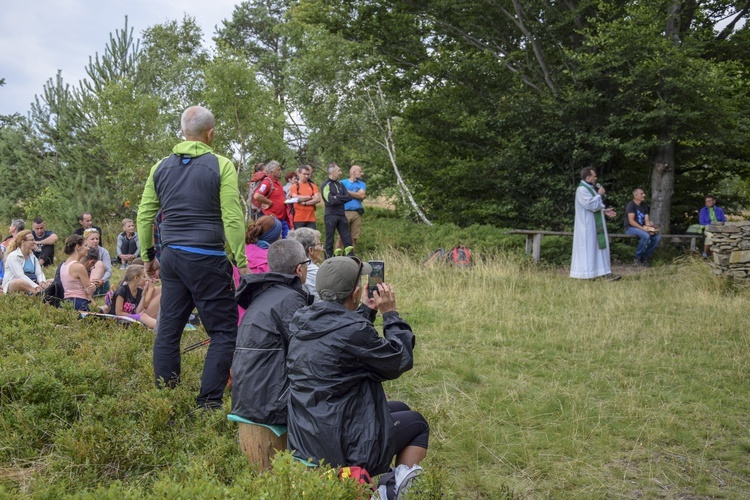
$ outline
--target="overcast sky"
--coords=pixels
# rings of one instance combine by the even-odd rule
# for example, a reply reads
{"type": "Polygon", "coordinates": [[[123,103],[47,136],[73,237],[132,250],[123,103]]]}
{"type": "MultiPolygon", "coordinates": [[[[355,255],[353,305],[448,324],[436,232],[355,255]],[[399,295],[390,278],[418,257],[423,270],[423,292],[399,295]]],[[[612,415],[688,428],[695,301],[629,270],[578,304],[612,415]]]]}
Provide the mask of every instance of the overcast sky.
{"type": "Polygon", "coordinates": [[[211,46],[215,26],[230,18],[235,4],[241,0],[37,0],[3,0],[0,12],[0,78],[5,78],[6,84],[0,88],[0,114],[27,113],[35,95],[40,95],[47,80],[54,77],[59,69],[65,82],[75,86],[86,76],[85,69],[90,56],[103,53],[111,33],[124,27],[125,16],[128,15],[128,25],[134,28],[134,35],[139,38],[145,28],[171,20],[181,20],[187,14],[194,18],[203,31],[205,46],[211,46]]]}

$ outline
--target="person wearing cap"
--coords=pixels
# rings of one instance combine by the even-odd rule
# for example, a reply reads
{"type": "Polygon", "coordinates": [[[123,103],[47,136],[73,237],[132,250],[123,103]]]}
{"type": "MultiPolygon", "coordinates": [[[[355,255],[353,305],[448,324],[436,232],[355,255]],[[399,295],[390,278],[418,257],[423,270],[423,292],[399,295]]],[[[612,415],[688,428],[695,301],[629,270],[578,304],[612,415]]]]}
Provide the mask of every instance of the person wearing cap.
{"type": "Polygon", "coordinates": [[[232,366],[232,414],[266,425],[287,425],[287,410],[288,382],[285,362],[286,350],[289,340],[289,323],[294,313],[312,303],[313,299],[304,285],[310,261],[302,245],[296,240],[288,239],[275,241],[268,250],[268,264],[270,271],[262,274],[251,274],[243,276],[236,294],[237,305],[248,308],[239,326],[237,341],[232,366]]]}
{"type": "Polygon", "coordinates": [[[153,352],[154,375],[157,387],[174,387],[180,382],[181,366],[180,339],[191,312],[196,306],[204,327],[211,340],[205,358],[197,404],[199,408],[214,409],[222,407],[224,393],[228,380],[236,341],[238,316],[235,299],[232,263],[236,264],[240,276],[250,272],[244,250],[244,217],[239,198],[237,171],[230,160],[214,153],[212,147],[215,130],[215,118],[209,110],[200,106],[190,106],[181,115],[181,130],[185,140],[172,148],[172,154],[152,167],[145,185],[138,212],[141,257],[150,276],[156,272],[152,225],[159,210],[164,213],[159,235],[163,246],[159,270],[162,283],[162,294],[153,352]]]}
{"type": "Polygon", "coordinates": [[[321,300],[300,310],[293,316],[289,328],[291,333],[287,356],[287,371],[290,384],[288,414],[288,447],[297,458],[319,462],[323,460],[331,466],[362,466],[372,475],[386,473],[395,454],[397,465],[417,465],[426,457],[430,428],[422,415],[409,409],[405,403],[387,401],[381,381],[395,379],[412,368],[415,338],[410,326],[398,315],[393,285],[381,284],[371,298],[365,293],[361,316],[356,311],[360,302],[361,290],[360,277],[373,271],[371,266],[355,257],[333,257],[323,262],[318,271],[316,285],[321,300]],[[383,337],[379,336],[371,321],[378,310],[383,316],[383,337]]]}

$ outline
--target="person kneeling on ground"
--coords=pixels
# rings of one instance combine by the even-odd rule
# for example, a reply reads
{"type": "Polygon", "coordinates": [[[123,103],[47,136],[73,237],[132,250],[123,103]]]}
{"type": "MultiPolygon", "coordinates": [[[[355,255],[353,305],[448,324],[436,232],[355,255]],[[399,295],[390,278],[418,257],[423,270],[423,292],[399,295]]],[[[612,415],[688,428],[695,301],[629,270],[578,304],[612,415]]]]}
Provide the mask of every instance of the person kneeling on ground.
{"type": "Polygon", "coordinates": [[[285,366],[286,348],[289,342],[289,321],[298,310],[311,304],[313,300],[304,285],[309,261],[302,246],[298,241],[287,239],[277,241],[270,246],[267,256],[270,272],[261,274],[251,274],[243,276],[236,297],[238,304],[248,308],[239,326],[232,367],[232,413],[259,423],[270,425],[287,425],[287,398],[289,385],[285,366]]]}
{"type": "Polygon", "coordinates": [[[288,424],[288,448],[300,459],[322,461],[335,467],[346,466],[363,466],[372,476],[388,471],[392,458],[396,455],[396,465],[414,466],[420,463],[427,454],[429,427],[423,416],[410,410],[405,403],[387,401],[381,381],[395,379],[412,368],[415,337],[410,327],[397,313],[395,296],[392,285],[380,284],[371,298],[365,293],[364,304],[369,309],[370,320],[355,313],[361,297],[360,276],[372,272],[371,266],[355,257],[333,257],[321,263],[315,285],[322,300],[297,312],[291,320],[287,364],[290,386],[288,424]],[[371,322],[378,309],[383,315],[384,337],[380,337],[371,322]]]}
{"type": "Polygon", "coordinates": [[[127,268],[120,283],[113,294],[112,301],[114,305],[114,314],[118,316],[125,316],[140,322],[149,328],[154,329],[156,325],[156,320],[147,314],[146,309],[154,297],[154,287],[146,275],[145,270],[143,265],[137,265],[133,264],[127,268]]]}
{"type": "Polygon", "coordinates": [[[8,247],[8,253],[4,261],[3,293],[15,292],[24,292],[28,294],[40,294],[48,285],[40,264],[37,258],[33,253],[36,243],[31,230],[23,230],[18,232],[8,247]]]}

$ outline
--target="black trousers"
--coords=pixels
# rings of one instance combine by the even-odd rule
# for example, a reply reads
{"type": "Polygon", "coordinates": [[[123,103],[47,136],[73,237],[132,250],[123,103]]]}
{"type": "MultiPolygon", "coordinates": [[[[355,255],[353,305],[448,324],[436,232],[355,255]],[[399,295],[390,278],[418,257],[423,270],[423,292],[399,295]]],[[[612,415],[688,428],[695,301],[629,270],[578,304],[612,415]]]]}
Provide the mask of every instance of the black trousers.
{"type": "Polygon", "coordinates": [[[54,245],[43,245],[43,246],[40,252],[34,252],[36,256],[39,261],[41,266],[45,267],[53,264],[54,260],[54,245]]]}
{"type": "Polygon", "coordinates": [[[402,402],[396,401],[388,401],[388,406],[393,419],[396,432],[395,439],[395,448],[397,456],[406,446],[417,446],[427,449],[429,438],[429,425],[421,414],[410,410],[409,406],[402,402]]]}
{"type": "Polygon", "coordinates": [[[200,390],[197,400],[198,406],[220,407],[228,380],[237,336],[238,311],[234,296],[235,289],[231,265],[226,256],[207,256],[166,247],[161,251],[160,272],[162,287],[159,318],[153,352],[153,364],[157,387],[172,387],[179,382],[181,367],[180,342],[184,328],[193,309],[197,307],[202,323],[211,339],[205,359],[200,390]]]}
{"type": "Polygon", "coordinates": [[[328,258],[333,256],[335,237],[335,231],[338,231],[340,237],[343,243],[344,248],[352,246],[352,240],[349,228],[349,224],[345,214],[339,215],[325,215],[324,217],[326,237],[325,238],[325,247],[326,257],[328,258]]]}

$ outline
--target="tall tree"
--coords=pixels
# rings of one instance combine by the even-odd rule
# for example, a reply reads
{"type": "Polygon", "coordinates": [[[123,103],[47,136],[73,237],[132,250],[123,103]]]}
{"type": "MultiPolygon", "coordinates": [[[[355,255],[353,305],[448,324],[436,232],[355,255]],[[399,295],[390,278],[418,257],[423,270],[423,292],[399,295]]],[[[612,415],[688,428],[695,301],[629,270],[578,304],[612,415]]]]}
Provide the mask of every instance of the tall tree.
{"type": "Polygon", "coordinates": [[[623,202],[633,187],[653,183],[655,216],[668,229],[674,184],[683,182],[676,196],[680,204],[690,201],[720,167],[738,175],[748,170],[748,151],[741,138],[747,131],[748,92],[744,67],[727,56],[717,61],[715,53],[729,54],[725,42],[737,43],[736,36],[713,30],[720,17],[729,15],[733,22],[747,14],[745,9],[723,1],[596,2],[592,0],[540,1],[390,0],[342,4],[327,0],[301,0],[293,15],[312,30],[322,30],[360,48],[347,62],[360,68],[359,75],[393,75],[384,88],[391,100],[400,103],[401,131],[408,135],[401,159],[404,172],[418,178],[421,186],[416,194],[437,217],[461,222],[488,222],[511,225],[566,226],[573,217],[569,193],[582,166],[596,165],[607,178],[614,202],[623,202]],[[439,196],[450,185],[451,197],[439,196]]]}
{"type": "Polygon", "coordinates": [[[286,98],[286,64],[290,57],[291,50],[283,29],[284,18],[291,2],[287,0],[245,0],[235,7],[230,21],[222,21],[223,26],[217,30],[215,41],[226,48],[231,48],[234,52],[244,55],[256,68],[257,73],[273,88],[280,103],[286,98]]]}

